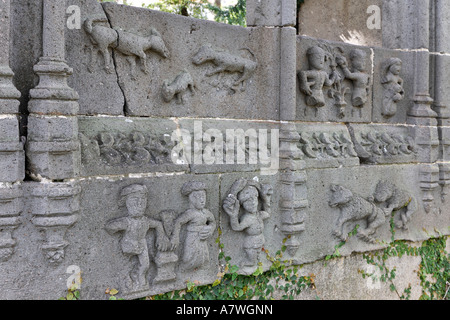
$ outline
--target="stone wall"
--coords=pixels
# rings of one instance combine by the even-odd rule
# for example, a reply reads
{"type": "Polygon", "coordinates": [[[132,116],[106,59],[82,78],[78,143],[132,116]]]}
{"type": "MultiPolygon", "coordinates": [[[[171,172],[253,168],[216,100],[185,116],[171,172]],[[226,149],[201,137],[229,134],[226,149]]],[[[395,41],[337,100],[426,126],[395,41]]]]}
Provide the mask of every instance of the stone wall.
{"type": "MultiPolygon", "coordinates": [[[[271,266],[262,251],[275,252],[285,245],[287,258],[297,265],[308,264],[308,268],[334,253],[336,244],[347,241],[340,251],[345,266],[330,266],[333,274],[345,273],[355,254],[383,249],[390,243],[393,229],[396,239],[417,242],[450,233],[448,127],[445,34],[438,23],[429,27],[432,15],[445,15],[447,7],[440,1],[415,1],[412,10],[417,19],[401,21],[415,36],[403,37],[402,29],[382,25],[382,42],[355,44],[321,34],[296,32],[295,1],[248,1],[248,28],[226,25],[151,10],[89,0],[9,0],[0,5],[5,16],[1,24],[12,31],[2,34],[0,55],[1,169],[0,201],[1,299],[58,299],[67,291],[67,282],[81,272],[83,299],[104,299],[106,288],[118,288],[120,297],[132,299],[184,288],[189,280],[201,284],[212,284],[223,269],[218,241],[242,274],[250,274],[260,265],[266,270],[271,266]],[[357,237],[346,237],[358,225],[357,237]]],[[[340,290],[330,284],[326,298],[338,298],[340,290]]],[[[306,2],[304,8],[319,10],[326,4],[306,2]]],[[[397,11],[381,2],[382,10],[394,16],[397,11]]],[[[377,298],[373,291],[364,294],[364,298],[377,298]]]]}

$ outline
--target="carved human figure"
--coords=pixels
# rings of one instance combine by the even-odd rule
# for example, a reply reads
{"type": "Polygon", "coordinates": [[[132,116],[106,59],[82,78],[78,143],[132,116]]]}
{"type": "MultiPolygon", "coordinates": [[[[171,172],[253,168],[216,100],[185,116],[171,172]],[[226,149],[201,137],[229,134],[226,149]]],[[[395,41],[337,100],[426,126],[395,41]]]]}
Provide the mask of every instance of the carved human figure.
{"type": "Polygon", "coordinates": [[[188,270],[198,268],[203,266],[209,262],[209,253],[207,240],[212,236],[216,228],[216,223],[214,215],[205,207],[206,203],[206,185],[202,182],[192,181],[184,184],[181,189],[182,195],[188,197],[190,207],[175,220],[171,238],[172,246],[178,246],[180,239],[180,233],[182,225],[186,225],[186,234],[183,245],[183,253],[182,257],[183,267],[188,270]]]}
{"type": "Polygon", "coordinates": [[[241,267],[247,268],[256,266],[259,254],[265,242],[264,231],[264,221],[270,217],[270,208],[271,196],[273,193],[273,188],[269,185],[263,185],[255,181],[242,178],[238,180],[233,184],[227,197],[223,202],[223,209],[229,215],[231,227],[235,231],[245,231],[245,237],[243,245],[246,257],[241,263],[241,267]],[[243,210],[243,215],[239,217],[241,206],[243,210]],[[259,208],[259,199],[262,203],[261,210],[259,208]]]}
{"type": "MultiPolygon", "coordinates": [[[[351,72],[349,69],[346,58],[342,56],[338,56],[336,60],[338,64],[341,68],[343,72],[345,77],[353,82],[352,103],[353,107],[362,108],[367,101],[368,97],[370,81],[370,75],[366,73],[366,54],[363,50],[355,49],[350,52],[350,59],[353,69],[351,72]]],[[[360,113],[361,115],[361,108],[360,113]]]]}
{"type": "Polygon", "coordinates": [[[319,108],[325,106],[325,100],[323,92],[323,86],[332,86],[340,75],[335,71],[330,74],[325,71],[328,55],[323,49],[318,46],[314,46],[308,49],[307,54],[309,66],[310,69],[305,71],[300,71],[298,75],[300,91],[306,95],[306,105],[319,108]]]}
{"type": "Polygon", "coordinates": [[[148,289],[148,282],[146,276],[150,266],[148,248],[146,237],[147,232],[151,229],[156,229],[156,245],[159,251],[166,251],[171,248],[169,240],[166,236],[161,222],[150,218],[145,215],[147,204],[148,189],[143,185],[134,184],[124,188],[121,192],[119,202],[119,206],[125,206],[128,212],[127,216],[122,217],[110,220],[106,223],[105,228],[109,233],[113,234],[119,232],[124,232],[120,242],[123,254],[131,257],[137,260],[133,269],[130,273],[130,277],[132,282],[132,290],[136,291],[148,289]]]}
{"type": "Polygon", "coordinates": [[[382,108],[381,113],[384,117],[388,118],[394,116],[397,112],[397,103],[404,99],[405,93],[403,87],[403,80],[400,76],[402,65],[402,61],[397,58],[390,58],[383,63],[381,67],[382,75],[381,82],[384,88],[382,108]]]}

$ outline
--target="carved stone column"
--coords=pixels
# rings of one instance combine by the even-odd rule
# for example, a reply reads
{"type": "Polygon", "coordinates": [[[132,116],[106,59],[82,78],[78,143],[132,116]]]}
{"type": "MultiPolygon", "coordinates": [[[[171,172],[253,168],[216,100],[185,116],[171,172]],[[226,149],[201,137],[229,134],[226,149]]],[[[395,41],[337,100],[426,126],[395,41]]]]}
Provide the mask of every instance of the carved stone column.
{"type": "Polygon", "coordinates": [[[255,27],[274,27],[279,29],[280,33],[280,88],[279,97],[280,101],[279,112],[281,122],[280,131],[280,183],[281,183],[279,208],[280,216],[280,230],[287,239],[285,243],[288,253],[293,256],[301,244],[298,237],[304,229],[304,222],[308,205],[307,197],[305,164],[302,159],[303,153],[297,147],[300,137],[293,122],[296,118],[296,69],[297,65],[296,38],[296,0],[271,0],[265,1],[247,0],[247,25],[255,27]]]}
{"type": "Polygon", "coordinates": [[[434,67],[435,71],[434,86],[434,109],[437,113],[438,131],[440,143],[439,152],[439,171],[441,190],[441,197],[443,202],[449,193],[450,183],[450,78],[448,74],[450,71],[450,37],[448,30],[450,27],[450,2],[443,0],[436,0],[435,3],[435,44],[434,67]]]}
{"type": "Polygon", "coordinates": [[[22,197],[22,188],[20,183],[24,178],[25,173],[24,148],[20,138],[18,114],[19,114],[19,104],[20,93],[13,84],[13,78],[14,74],[10,67],[10,0],[0,1],[0,116],[0,262],[8,260],[14,253],[14,249],[17,243],[13,236],[13,232],[21,223],[20,216],[23,208],[22,197]]]}
{"type": "Polygon", "coordinates": [[[41,247],[48,261],[53,264],[57,264],[63,261],[65,254],[65,248],[70,244],[65,238],[67,230],[75,224],[78,218],[78,213],[80,209],[80,199],[81,187],[75,182],[71,183],[34,183],[30,190],[32,222],[38,230],[43,231],[44,236],[43,243],[41,247]]]}
{"type": "Polygon", "coordinates": [[[32,222],[38,230],[43,231],[44,238],[41,248],[49,262],[55,264],[59,263],[65,258],[65,249],[69,242],[65,238],[66,231],[75,224],[78,218],[80,186],[75,182],[65,182],[78,176],[80,164],[80,148],[78,138],[78,125],[77,114],[79,109],[77,92],[68,86],[67,79],[72,74],[72,70],[65,61],[65,29],[66,1],[56,0],[43,0],[42,46],[43,54],[34,68],[35,73],[39,76],[39,83],[34,89],[30,90],[27,145],[28,173],[31,178],[42,183],[30,183],[32,222]]]}
{"type": "Polygon", "coordinates": [[[68,66],[65,60],[65,18],[66,6],[65,1],[55,0],[43,0],[43,55],[35,66],[34,71],[39,77],[39,85],[30,91],[30,101],[28,107],[29,112],[27,154],[29,164],[28,168],[31,177],[39,179],[44,178],[52,180],[61,180],[74,177],[78,175],[80,156],[78,137],[77,113],[79,108],[78,103],[78,95],[67,83],[67,78],[71,75],[73,70],[68,66]]]}

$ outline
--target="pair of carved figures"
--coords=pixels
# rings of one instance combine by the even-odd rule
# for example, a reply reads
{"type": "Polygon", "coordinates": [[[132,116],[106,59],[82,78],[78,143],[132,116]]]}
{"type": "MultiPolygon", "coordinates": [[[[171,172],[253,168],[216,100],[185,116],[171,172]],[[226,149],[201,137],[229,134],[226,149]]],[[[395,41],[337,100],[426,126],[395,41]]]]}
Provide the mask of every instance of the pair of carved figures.
{"type": "MultiPolygon", "coordinates": [[[[328,87],[328,96],[333,99],[335,105],[338,109],[338,116],[342,119],[345,115],[345,108],[347,104],[345,96],[351,88],[343,87],[343,80],[348,78],[353,84],[351,102],[353,107],[359,109],[359,116],[362,117],[362,109],[370,97],[369,96],[369,91],[371,83],[371,76],[366,70],[366,64],[367,56],[366,52],[360,49],[354,49],[350,51],[349,55],[352,67],[352,71],[349,68],[347,60],[342,54],[327,46],[312,46],[307,51],[307,55],[309,66],[309,70],[299,72],[298,74],[300,91],[305,95],[305,101],[307,106],[314,107],[317,115],[317,109],[326,106],[326,100],[323,92],[324,87],[328,87]],[[337,71],[338,65],[342,73],[337,71]]],[[[381,109],[381,113],[385,118],[389,118],[393,116],[397,113],[397,103],[404,98],[403,80],[400,76],[402,65],[402,61],[398,58],[390,58],[383,62],[381,66],[381,82],[384,91],[381,109]]],[[[342,49],[338,48],[341,53],[342,49]]]]}
{"type": "Polygon", "coordinates": [[[345,95],[350,89],[342,87],[343,79],[348,79],[352,81],[353,85],[352,97],[351,99],[353,107],[361,109],[367,103],[371,77],[366,71],[366,54],[363,50],[355,49],[350,52],[350,59],[354,70],[350,71],[347,60],[343,55],[327,47],[314,46],[308,49],[307,54],[309,66],[309,70],[301,71],[298,74],[300,91],[305,94],[307,106],[316,108],[316,116],[317,114],[317,109],[326,106],[325,97],[323,91],[324,87],[329,87],[328,96],[334,100],[334,104],[339,108],[339,117],[343,118],[346,104],[345,95]],[[342,75],[337,69],[338,65],[342,71],[342,75]]]}
{"type": "Polygon", "coordinates": [[[192,181],[183,185],[181,193],[188,198],[189,208],[177,217],[176,213],[172,211],[164,211],[159,214],[159,219],[155,219],[146,215],[148,203],[148,190],[146,186],[137,184],[126,187],[121,191],[119,205],[126,207],[127,215],[107,222],[105,228],[110,233],[122,232],[121,247],[123,254],[135,259],[134,268],[130,273],[131,291],[149,290],[147,275],[150,265],[150,258],[147,240],[147,234],[150,229],[154,229],[156,237],[155,244],[157,251],[155,258],[158,273],[154,282],[174,280],[176,276],[174,272],[175,263],[179,260],[175,252],[180,243],[181,226],[186,226],[185,238],[183,244],[181,260],[183,269],[189,270],[201,267],[209,263],[209,253],[206,240],[210,238],[216,229],[216,222],[212,213],[205,208],[206,202],[206,186],[203,182],[192,181]]]}
{"type": "Polygon", "coordinates": [[[410,220],[413,213],[418,209],[416,199],[406,191],[399,188],[394,184],[388,181],[380,181],[377,185],[374,194],[367,199],[355,194],[345,187],[338,185],[331,185],[332,194],[329,203],[331,207],[340,208],[341,212],[339,217],[333,234],[340,239],[345,241],[347,236],[344,232],[344,224],[348,222],[362,221],[366,221],[366,227],[358,229],[358,237],[368,242],[376,242],[373,236],[379,227],[383,225],[393,213],[398,211],[400,215],[400,219],[396,222],[396,227],[402,229],[407,229],[407,224],[410,220]]]}

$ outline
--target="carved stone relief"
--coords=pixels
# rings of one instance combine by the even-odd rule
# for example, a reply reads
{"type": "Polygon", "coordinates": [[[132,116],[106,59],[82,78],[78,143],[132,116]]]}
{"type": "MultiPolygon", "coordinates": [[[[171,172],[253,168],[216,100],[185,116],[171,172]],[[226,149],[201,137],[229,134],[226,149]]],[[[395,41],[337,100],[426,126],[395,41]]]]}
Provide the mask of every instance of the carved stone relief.
{"type": "Polygon", "coordinates": [[[406,163],[415,162],[418,148],[414,140],[407,131],[400,128],[394,128],[397,130],[389,130],[389,131],[373,129],[371,130],[366,128],[354,133],[353,129],[350,130],[354,144],[356,152],[361,161],[368,164],[381,163],[406,163]]]}
{"type": "Polygon", "coordinates": [[[374,236],[378,228],[385,224],[390,218],[392,214],[398,213],[397,220],[395,226],[397,228],[406,230],[411,217],[418,210],[416,199],[408,192],[398,187],[390,181],[379,181],[375,189],[374,194],[366,199],[359,195],[354,194],[352,191],[340,185],[331,185],[332,194],[328,206],[340,209],[340,214],[333,232],[335,236],[343,241],[348,237],[344,231],[344,225],[349,222],[365,221],[365,229],[361,225],[357,232],[358,237],[363,240],[373,244],[376,240],[374,236]]]}
{"type": "Polygon", "coordinates": [[[150,265],[150,261],[146,237],[147,232],[151,229],[155,229],[156,233],[156,246],[159,251],[167,251],[170,247],[170,243],[165,233],[163,225],[161,222],[146,216],[148,190],[146,186],[137,184],[126,187],[121,191],[120,195],[119,206],[126,206],[127,215],[122,217],[110,220],[106,223],[105,228],[109,233],[113,234],[119,232],[124,233],[120,241],[122,253],[135,260],[134,266],[129,275],[129,290],[134,292],[139,291],[144,291],[149,289],[147,275],[150,265]]]}
{"type": "Polygon", "coordinates": [[[107,221],[105,225],[106,231],[112,235],[120,232],[122,236],[120,240],[120,247],[123,254],[133,260],[133,267],[127,278],[127,284],[128,294],[150,290],[149,276],[150,264],[154,262],[156,269],[152,283],[157,284],[173,282],[177,279],[177,272],[194,271],[210,265],[210,259],[208,241],[216,230],[216,221],[214,216],[209,210],[205,208],[207,187],[205,183],[197,181],[188,181],[181,188],[182,195],[188,198],[189,208],[180,214],[173,210],[164,210],[151,217],[148,214],[149,193],[146,185],[136,184],[123,188],[120,193],[119,206],[125,207],[127,215],[107,221]],[[150,242],[148,234],[149,230],[154,230],[154,243],[150,242]]]}
{"type": "Polygon", "coordinates": [[[20,216],[23,210],[22,195],[22,190],[17,186],[0,189],[0,263],[9,260],[14,253],[17,243],[13,236],[13,231],[20,226],[21,222],[20,216]]]}
{"type": "Polygon", "coordinates": [[[101,161],[109,166],[140,166],[146,164],[162,164],[171,162],[171,157],[170,153],[174,146],[169,137],[163,136],[157,137],[156,135],[145,132],[136,131],[127,135],[123,133],[100,132],[96,138],[89,138],[80,132],[79,136],[82,148],[82,155],[83,161],[101,161]]]}
{"type": "Polygon", "coordinates": [[[352,141],[342,133],[332,132],[334,133],[320,132],[315,132],[311,133],[300,133],[300,147],[304,154],[309,158],[317,159],[320,158],[339,158],[356,157],[357,155],[353,147],[352,141]]]}
{"type": "Polygon", "coordinates": [[[103,57],[105,65],[105,70],[110,73],[113,73],[115,69],[109,49],[113,49],[125,56],[130,65],[131,78],[136,81],[136,60],[139,59],[142,64],[142,68],[145,74],[149,73],[147,61],[147,51],[155,52],[164,58],[168,58],[170,53],[164,42],[160,33],[154,28],[150,30],[150,35],[146,37],[142,36],[119,29],[114,29],[107,26],[100,25],[99,23],[109,23],[103,18],[87,18],[84,23],[84,30],[89,34],[91,41],[94,46],[91,50],[91,60],[89,66],[89,71],[93,73],[96,63],[97,52],[100,51],[103,57]]]}
{"type": "Polygon", "coordinates": [[[400,76],[402,65],[402,61],[398,58],[390,58],[382,63],[381,68],[381,72],[382,76],[381,81],[384,90],[382,104],[381,113],[385,118],[389,118],[393,116],[397,113],[397,102],[398,102],[404,99],[405,93],[403,87],[403,80],[400,76]]]}
{"type": "Polygon", "coordinates": [[[65,248],[71,243],[65,237],[67,230],[75,224],[78,220],[78,213],[80,209],[80,199],[81,187],[75,183],[59,183],[47,184],[37,183],[32,191],[32,222],[37,229],[44,232],[43,243],[41,247],[48,261],[52,264],[59,264],[65,259],[65,248]]]}
{"type": "MultiPolygon", "coordinates": [[[[197,52],[192,59],[192,62],[196,65],[201,65],[207,63],[211,63],[214,67],[206,73],[206,77],[211,77],[217,74],[217,79],[212,83],[216,86],[223,85],[225,73],[239,74],[238,78],[233,79],[229,88],[233,93],[238,91],[242,92],[246,90],[248,83],[255,72],[258,65],[258,63],[254,60],[246,58],[240,56],[226,51],[213,48],[210,44],[204,44],[197,52]]],[[[252,57],[254,59],[254,54],[248,49],[242,49],[248,51],[252,57]]]]}
{"type": "Polygon", "coordinates": [[[194,95],[195,93],[195,84],[193,79],[190,73],[185,70],[177,75],[172,81],[166,80],[163,82],[162,89],[162,94],[164,101],[169,102],[174,98],[176,98],[177,103],[182,104],[184,103],[183,97],[186,91],[190,90],[191,94],[194,95]]]}
{"type": "Polygon", "coordinates": [[[273,189],[271,185],[262,184],[253,180],[248,180],[241,178],[233,183],[226,197],[223,202],[223,209],[230,218],[230,224],[233,231],[240,232],[244,232],[245,236],[243,245],[244,257],[240,263],[241,271],[246,272],[253,272],[258,262],[258,258],[265,242],[264,231],[264,221],[270,217],[271,209],[271,197],[273,193],[273,189]]]}
{"type": "Polygon", "coordinates": [[[350,66],[345,55],[346,50],[339,46],[333,46],[324,42],[312,44],[309,40],[304,40],[311,45],[305,53],[308,70],[302,70],[298,72],[298,78],[299,90],[304,96],[304,101],[306,105],[303,111],[303,116],[309,119],[320,120],[337,120],[345,118],[360,119],[361,121],[365,117],[363,109],[371,99],[370,90],[372,81],[370,73],[366,66],[369,59],[367,51],[359,49],[353,49],[349,51],[348,56],[350,60],[350,66]],[[347,111],[348,100],[350,102],[352,109],[347,111]],[[314,109],[314,113],[312,116],[310,110],[314,109]]]}

